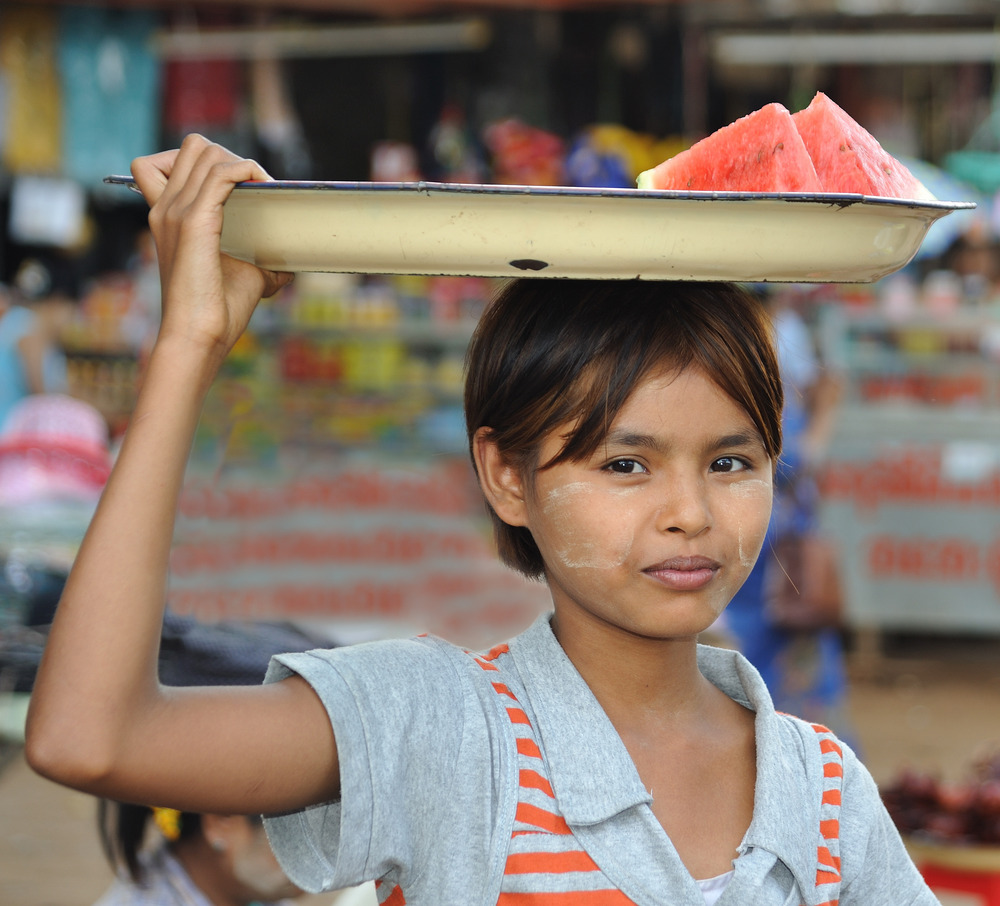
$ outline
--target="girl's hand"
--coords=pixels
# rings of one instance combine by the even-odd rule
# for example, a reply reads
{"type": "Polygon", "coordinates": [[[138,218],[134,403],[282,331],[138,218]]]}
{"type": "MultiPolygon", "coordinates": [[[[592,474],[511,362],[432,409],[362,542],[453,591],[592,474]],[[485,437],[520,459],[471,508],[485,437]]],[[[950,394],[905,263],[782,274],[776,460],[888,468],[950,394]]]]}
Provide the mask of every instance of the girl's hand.
{"type": "Polygon", "coordinates": [[[139,158],[132,163],[132,174],[151,208],[148,222],[157,248],[162,288],[162,317],[159,337],[177,337],[217,355],[221,362],[244,330],[258,301],[290,283],[293,275],[266,270],[223,254],[220,249],[224,205],[236,183],[271,179],[256,161],[243,159],[199,135],[189,135],[179,149],[139,158]]]}

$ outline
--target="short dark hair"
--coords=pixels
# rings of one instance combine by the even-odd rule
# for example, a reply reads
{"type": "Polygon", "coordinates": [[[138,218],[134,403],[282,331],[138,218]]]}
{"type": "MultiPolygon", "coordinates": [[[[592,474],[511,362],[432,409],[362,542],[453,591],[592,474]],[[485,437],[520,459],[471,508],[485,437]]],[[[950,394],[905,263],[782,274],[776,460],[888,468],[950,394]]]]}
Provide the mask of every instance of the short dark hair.
{"type": "MultiPolygon", "coordinates": [[[[503,458],[527,475],[564,461],[578,461],[592,454],[604,439],[611,424],[639,382],[651,372],[664,368],[677,373],[691,365],[701,368],[753,421],[774,464],[780,455],[783,395],[771,323],[758,297],[739,284],[677,281],[624,281],[537,279],[517,279],[504,286],[483,314],[468,349],[466,361],[465,414],[471,454],[476,430],[487,427],[503,458]],[[561,451],[546,464],[536,461],[541,443],[554,429],[574,424],[561,451]]],[[[499,554],[505,564],[535,579],[544,573],[544,562],[528,528],[506,525],[490,507],[499,554]]]]}

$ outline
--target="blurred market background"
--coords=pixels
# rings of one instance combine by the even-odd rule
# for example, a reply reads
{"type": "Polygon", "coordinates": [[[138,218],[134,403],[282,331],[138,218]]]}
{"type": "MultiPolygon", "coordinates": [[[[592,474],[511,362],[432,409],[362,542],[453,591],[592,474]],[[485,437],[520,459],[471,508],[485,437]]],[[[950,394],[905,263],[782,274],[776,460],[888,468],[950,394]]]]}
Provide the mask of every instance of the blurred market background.
{"type": "MultiPolygon", "coordinates": [[[[127,172],[132,157],[170,147],[195,130],[260,161],[277,178],[633,187],[636,174],[771,100],[799,110],[821,89],[868,129],[942,200],[977,200],[976,212],[951,215],[934,226],[913,263],[873,285],[757,287],[804,332],[810,369],[837,389],[810,461],[819,526],[836,549],[844,608],[837,626],[804,634],[782,668],[793,681],[821,664],[820,636],[833,645],[838,729],[858,747],[944,903],[1000,905],[1000,215],[993,202],[1000,185],[1000,7],[989,0],[697,0],[618,2],[591,0],[301,0],[0,3],[0,356],[6,323],[30,318],[44,376],[21,401],[8,400],[0,430],[0,901],[7,906],[88,906],[110,882],[95,833],[93,801],[34,778],[21,757],[24,708],[52,609],[127,422],[159,315],[156,264],[141,197],[103,179],[127,172]]],[[[166,676],[177,682],[256,681],[269,648],[300,642],[333,644],[429,630],[474,647],[509,637],[546,606],[545,589],[519,580],[497,566],[466,455],[460,404],[463,355],[471,330],[496,286],[482,278],[303,274],[278,297],[264,302],[213,389],[195,444],[177,526],[164,650],[166,676]]],[[[709,641],[740,646],[739,636],[724,618],[709,641]]]]}

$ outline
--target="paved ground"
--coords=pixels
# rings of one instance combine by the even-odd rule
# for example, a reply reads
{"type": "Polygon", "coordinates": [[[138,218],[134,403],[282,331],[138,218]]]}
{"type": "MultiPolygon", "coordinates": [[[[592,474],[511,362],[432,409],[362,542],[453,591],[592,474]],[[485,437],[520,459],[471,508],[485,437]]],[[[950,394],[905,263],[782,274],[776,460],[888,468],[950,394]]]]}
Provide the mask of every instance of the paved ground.
{"type": "MultiPolygon", "coordinates": [[[[865,759],[878,782],[891,779],[904,764],[941,771],[948,778],[959,778],[979,748],[1000,744],[1000,645],[938,643],[895,652],[872,663],[852,662],[851,714],[865,759]]],[[[100,853],[94,828],[94,804],[90,798],[43,781],[28,769],[18,749],[13,749],[0,773],[0,903],[4,906],[90,906],[111,878],[100,853]]],[[[331,903],[331,897],[316,897],[301,901],[312,906],[331,903]]]]}

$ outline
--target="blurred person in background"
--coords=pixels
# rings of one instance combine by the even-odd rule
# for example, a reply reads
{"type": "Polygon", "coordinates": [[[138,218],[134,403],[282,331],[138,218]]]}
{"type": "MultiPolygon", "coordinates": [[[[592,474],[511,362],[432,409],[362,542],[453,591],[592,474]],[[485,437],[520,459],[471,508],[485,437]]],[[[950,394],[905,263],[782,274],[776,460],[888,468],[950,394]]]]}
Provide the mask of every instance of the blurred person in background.
{"type": "MultiPolygon", "coordinates": [[[[98,799],[98,827],[101,846],[115,874],[115,880],[94,906],[289,906],[304,893],[283,873],[269,845],[261,817],[187,812],[98,799]]],[[[160,680],[171,686],[227,686],[260,684],[273,653],[286,650],[303,651],[331,642],[314,637],[285,622],[209,622],[167,611],[164,616],[158,656],[160,680]]],[[[329,893],[328,906],[379,906],[373,883],[329,893]]]]}
{"type": "Polygon", "coordinates": [[[282,872],[268,845],[261,819],[247,816],[200,814],[100,800],[98,820],[102,846],[117,877],[95,906],[248,906],[253,903],[287,904],[302,893],[282,872]],[[150,846],[144,846],[151,818],[159,829],[159,840],[150,846]]]}
{"type": "Polygon", "coordinates": [[[770,292],[767,303],[772,316],[785,395],[783,415],[784,449],[776,470],[772,521],[760,558],[724,615],[724,628],[735,641],[738,648],[760,672],[772,694],[776,709],[825,725],[852,744],[856,742],[845,713],[847,681],[840,625],[791,626],[781,620],[771,605],[769,590],[774,571],[784,569],[775,551],[781,539],[816,531],[818,524],[816,470],[828,446],[842,390],[841,378],[818,360],[812,335],[799,307],[810,299],[805,292],[792,287],[770,292]]]}
{"type": "Polygon", "coordinates": [[[61,334],[76,311],[76,299],[70,284],[58,271],[55,263],[37,258],[29,258],[22,262],[17,271],[12,288],[0,287],[0,427],[11,407],[26,395],[48,393],[63,393],[67,390],[66,359],[60,344],[61,334]]]}

